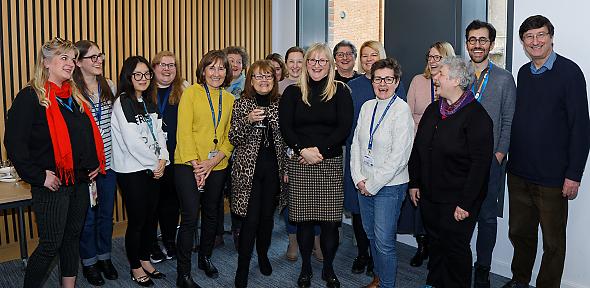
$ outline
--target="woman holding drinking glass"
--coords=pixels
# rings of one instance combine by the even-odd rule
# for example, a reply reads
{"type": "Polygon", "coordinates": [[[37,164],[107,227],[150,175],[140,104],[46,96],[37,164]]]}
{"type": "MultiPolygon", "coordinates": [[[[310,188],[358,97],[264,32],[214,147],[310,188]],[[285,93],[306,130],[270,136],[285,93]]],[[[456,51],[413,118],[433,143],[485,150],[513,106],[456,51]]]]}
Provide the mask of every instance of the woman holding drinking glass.
{"type": "Polygon", "coordinates": [[[278,118],[278,109],[279,97],[277,84],[272,63],[266,59],[255,62],[247,72],[245,89],[242,97],[235,102],[232,117],[232,122],[229,138],[235,148],[232,175],[232,212],[237,215],[243,217],[241,228],[240,241],[238,252],[238,266],[235,278],[235,287],[247,287],[250,260],[255,242],[258,258],[258,263],[261,274],[269,276],[273,271],[267,255],[270,245],[274,220],[274,212],[280,196],[281,203],[286,203],[286,195],[280,193],[280,178],[284,174],[285,148],[279,127],[278,118]]]}

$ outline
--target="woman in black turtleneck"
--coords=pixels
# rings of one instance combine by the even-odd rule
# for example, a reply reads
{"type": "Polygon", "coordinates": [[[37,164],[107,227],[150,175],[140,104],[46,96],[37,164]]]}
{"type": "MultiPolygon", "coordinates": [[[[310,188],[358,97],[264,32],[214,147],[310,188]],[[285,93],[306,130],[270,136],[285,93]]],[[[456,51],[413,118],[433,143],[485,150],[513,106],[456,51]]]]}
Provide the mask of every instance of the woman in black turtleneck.
{"type": "Polygon", "coordinates": [[[339,241],[338,227],[341,221],[343,205],[343,172],[342,146],[351,129],[353,112],[353,105],[349,90],[345,84],[335,80],[335,65],[331,51],[327,45],[316,43],[309,48],[304,58],[305,68],[302,73],[300,84],[287,87],[282,96],[280,106],[280,126],[286,143],[295,153],[287,160],[289,181],[289,220],[297,224],[297,238],[302,259],[302,268],[298,281],[298,287],[310,287],[312,274],[310,259],[314,240],[314,225],[318,224],[321,229],[320,243],[324,257],[322,277],[327,283],[327,287],[340,287],[339,281],[334,273],[332,265],[339,241]]]}
{"type": "Polygon", "coordinates": [[[269,276],[273,271],[267,255],[270,244],[274,220],[273,215],[279,199],[282,204],[286,203],[286,195],[280,193],[280,180],[284,174],[285,148],[279,127],[278,118],[278,107],[279,97],[277,81],[272,63],[267,60],[256,61],[248,70],[242,97],[234,102],[229,139],[234,146],[234,161],[232,171],[232,194],[231,209],[233,213],[244,218],[241,225],[238,249],[238,266],[235,278],[235,287],[247,287],[249,265],[255,241],[257,250],[258,260],[261,274],[269,276]]]}

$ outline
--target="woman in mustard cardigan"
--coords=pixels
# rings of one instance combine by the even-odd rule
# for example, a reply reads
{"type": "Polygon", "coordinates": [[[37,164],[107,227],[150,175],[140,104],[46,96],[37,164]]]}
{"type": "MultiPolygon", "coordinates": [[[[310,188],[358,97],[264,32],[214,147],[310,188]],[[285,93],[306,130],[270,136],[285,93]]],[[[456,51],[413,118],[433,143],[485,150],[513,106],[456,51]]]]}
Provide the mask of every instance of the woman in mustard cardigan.
{"type": "Polygon", "coordinates": [[[213,278],[218,277],[218,271],[211,261],[211,256],[216,232],[219,204],[222,200],[228,160],[233,148],[228,139],[234,97],[222,88],[230,84],[231,76],[229,63],[225,54],[219,50],[214,50],[207,53],[200,62],[197,69],[197,83],[184,91],[179,104],[178,113],[177,142],[175,154],[175,179],[181,213],[181,222],[177,240],[177,287],[200,287],[191,279],[191,252],[196,228],[199,202],[202,210],[201,233],[198,263],[198,268],[203,270],[208,277],[213,278]]]}

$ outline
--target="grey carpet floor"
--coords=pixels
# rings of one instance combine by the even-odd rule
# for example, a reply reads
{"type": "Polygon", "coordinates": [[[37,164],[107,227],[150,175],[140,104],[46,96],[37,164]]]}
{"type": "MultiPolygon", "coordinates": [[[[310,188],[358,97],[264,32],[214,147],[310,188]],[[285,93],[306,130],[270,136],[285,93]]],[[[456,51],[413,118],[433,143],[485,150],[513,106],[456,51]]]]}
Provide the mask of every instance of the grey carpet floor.
{"type": "MultiPolygon", "coordinates": [[[[301,261],[291,262],[284,257],[288,241],[283,222],[277,219],[273,234],[272,243],[269,254],[273,269],[272,276],[263,276],[258,270],[256,256],[254,255],[250,266],[249,287],[297,287],[296,282],[299,272],[301,261]]],[[[214,263],[220,271],[220,276],[216,279],[207,278],[204,272],[196,268],[196,254],[193,254],[193,278],[201,287],[233,287],[233,279],[237,265],[237,254],[234,249],[231,235],[224,235],[225,245],[215,249],[212,258],[214,263]]],[[[356,248],[353,244],[351,226],[343,225],[343,236],[334,263],[334,268],[343,287],[361,287],[369,283],[372,278],[363,274],[351,274],[350,269],[353,260],[356,255],[356,248]]],[[[426,264],[419,268],[412,267],[408,264],[416,248],[398,242],[398,264],[397,287],[423,287],[427,273],[426,264]]],[[[113,241],[113,262],[119,273],[119,279],[114,281],[106,280],[106,284],[101,287],[140,287],[130,280],[128,264],[124,248],[124,238],[118,238],[113,241]]],[[[18,260],[0,263],[0,287],[22,287],[24,273],[22,263],[18,260]]],[[[176,271],[176,262],[172,260],[153,265],[168,276],[164,279],[159,280],[154,279],[155,287],[175,287],[176,271]]],[[[312,287],[324,287],[326,283],[321,280],[322,263],[312,259],[313,270],[312,287]]],[[[57,266],[47,279],[45,287],[59,287],[57,266]]],[[[491,287],[501,287],[509,279],[496,275],[491,275],[491,287]]],[[[77,287],[93,287],[84,278],[80,269],[77,287]]]]}

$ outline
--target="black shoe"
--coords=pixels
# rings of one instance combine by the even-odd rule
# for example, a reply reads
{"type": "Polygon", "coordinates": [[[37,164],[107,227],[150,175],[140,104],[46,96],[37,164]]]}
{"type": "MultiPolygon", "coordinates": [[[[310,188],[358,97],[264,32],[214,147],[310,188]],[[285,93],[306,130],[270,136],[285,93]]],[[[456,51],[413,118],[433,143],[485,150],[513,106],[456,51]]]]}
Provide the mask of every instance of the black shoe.
{"type": "Polygon", "coordinates": [[[245,288],[247,287],[248,279],[249,269],[245,267],[241,267],[238,264],[238,268],[234,279],[234,284],[236,288],[245,288]]]}
{"type": "Polygon", "coordinates": [[[311,286],[311,279],[313,275],[312,273],[307,273],[301,272],[298,278],[297,283],[297,284],[299,288],[307,288],[311,286]]]}
{"type": "Polygon", "coordinates": [[[428,259],[428,241],[426,235],[417,235],[416,239],[418,246],[415,254],[411,260],[410,265],[414,267],[420,267],[423,263],[424,260],[428,259]]]}
{"type": "Polygon", "coordinates": [[[503,286],[501,287],[504,288],[527,288],[530,286],[527,284],[523,284],[525,283],[518,282],[514,280],[511,280],[503,286]]]}
{"type": "Polygon", "coordinates": [[[488,266],[484,266],[480,265],[476,262],[475,266],[474,279],[474,288],[490,288],[490,282],[489,277],[490,267],[488,266]]]}
{"type": "Polygon", "coordinates": [[[157,243],[154,243],[152,250],[150,254],[150,262],[154,264],[157,263],[159,263],[166,259],[166,256],[162,251],[160,247],[157,243]]]}
{"type": "Polygon", "coordinates": [[[135,278],[132,272],[132,270],[130,273],[132,281],[136,282],[139,285],[143,287],[150,287],[154,285],[154,283],[150,278],[148,275],[141,276],[137,278],[135,278]]]}
{"type": "Polygon", "coordinates": [[[259,269],[262,275],[269,276],[272,274],[272,267],[269,259],[268,256],[264,255],[265,256],[259,256],[258,259],[259,269]]]}
{"type": "Polygon", "coordinates": [[[98,260],[97,265],[99,269],[103,274],[106,279],[110,280],[114,280],[118,279],[118,273],[114,266],[113,267],[112,260],[108,259],[106,260],[98,260]]]}
{"type": "Polygon", "coordinates": [[[198,259],[198,268],[204,271],[207,277],[215,279],[216,278],[218,278],[218,271],[217,269],[212,262],[210,257],[204,256],[199,256],[198,259]]]}
{"type": "Polygon", "coordinates": [[[326,281],[326,287],[331,288],[340,288],[340,283],[333,271],[331,273],[325,272],[323,269],[322,274],[322,280],[326,281]]]}
{"type": "Polygon", "coordinates": [[[366,275],[372,277],[374,276],[374,264],[373,259],[370,255],[369,258],[367,265],[366,271],[366,275]]]}
{"type": "Polygon", "coordinates": [[[172,260],[176,258],[176,249],[175,245],[165,245],[166,255],[166,259],[168,260],[172,260]]]}
{"type": "Polygon", "coordinates": [[[162,273],[156,269],[155,269],[151,272],[149,272],[145,269],[142,267],[143,270],[150,278],[155,279],[161,279],[166,277],[167,276],[163,273],[162,273]]]}
{"type": "Polygon", "coordinates": [[[188,275],[179,275],[176,282],[177,287],[182,288],[201,288],[201,286],[200,286],[194,282],[190,274],[186,274],[188,275]]]}
{"type": "Polygon", "coordinates": [[[365,268],[366,268],[368,264],[369,256],[358,256],[354,259],[351,271],[354,274],[360,274],[364,272],[365,272],[365,268]]]}
{"type": "Polygon", "coordinates": [[[97,264],[92,264],[94,265],[86,266],[82,266],[83,270],[83,275],[90,284],[94,286],[101,286],[105,284],[105,281],[102,276],[98,267],[97,268],[97,264]]]}

